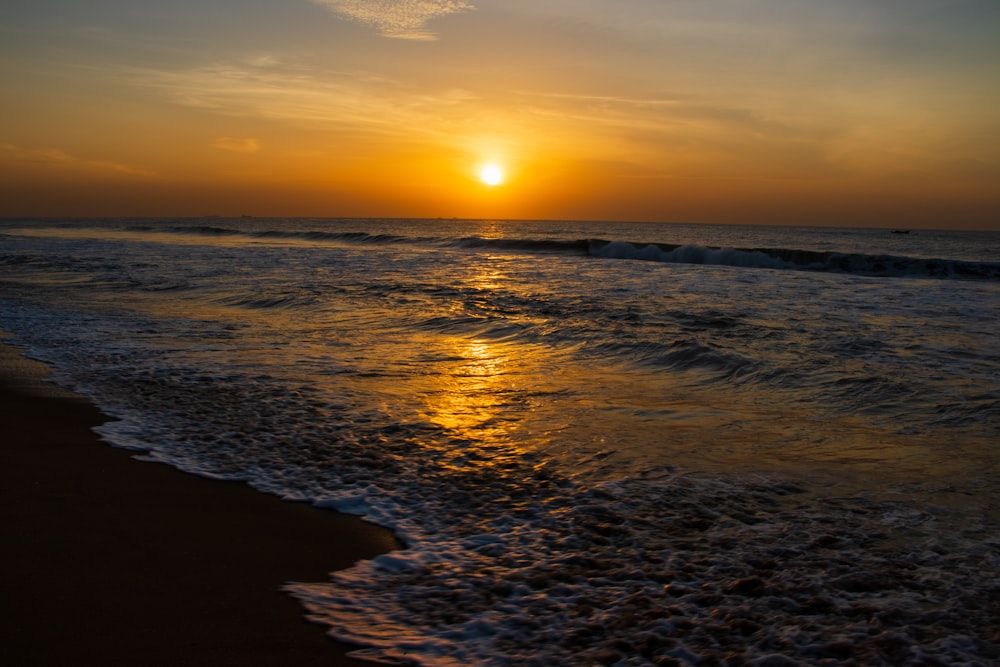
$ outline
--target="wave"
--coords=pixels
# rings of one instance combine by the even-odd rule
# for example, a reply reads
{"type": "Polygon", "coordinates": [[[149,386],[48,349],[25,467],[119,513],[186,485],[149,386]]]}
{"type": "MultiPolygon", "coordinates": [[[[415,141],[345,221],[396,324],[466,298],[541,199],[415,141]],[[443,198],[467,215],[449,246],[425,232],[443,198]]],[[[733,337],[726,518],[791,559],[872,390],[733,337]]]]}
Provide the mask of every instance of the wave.
{"type": "Polygon", "coordinates": [[[689,245],[643,244],[594,240],[589,245],[591,256],[609,259],[654,261],[668,263],[714,265],[781,270],[796,270],[841,273],[868,276],[1000,280],[1000,262],[975,262],[947,259],[930,259],[880,254],[875,255],[776,248],[756,248],[750,249],[705,247],[689,245]]]}
{"type": "Polygon", "coordinates": [[[810,271],[880,277],[902,277],[1000,281],[1000,262],[982,262],[951,259],[778,248],[736,248],[605,240],[601,239],[512,238],[417,236],[347,232],[268,230],[248,232],[214,226],[198,225],[159,229],[148,227],[130,227],[128,231],[141,232],[157,231],[217,238],[227,236],[264,240],[361,245],[404,245],[446,249],[519,253],[564,254],[610,260],[647,261],[676,264],[707,265],[761,269],[810,271]]]}
{"type": "Polygon", "coordinates": [[[285,309],[293,310],[315,306],[316,301],[313,297],[290,294],[277,294],[270,296],[235,296],[218,299],[216,302],[224,306],[252,310],[262,310],[285,309]]]}

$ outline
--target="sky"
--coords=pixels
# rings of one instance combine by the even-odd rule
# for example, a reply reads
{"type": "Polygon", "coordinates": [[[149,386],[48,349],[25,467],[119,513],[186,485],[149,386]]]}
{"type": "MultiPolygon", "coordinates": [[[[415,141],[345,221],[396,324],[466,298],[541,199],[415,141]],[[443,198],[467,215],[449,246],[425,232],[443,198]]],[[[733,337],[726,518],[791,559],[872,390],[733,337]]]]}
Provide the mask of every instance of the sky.
{"type": "Polygon", "coordinates": [[[564,219],[1000,229],[1000,1],[990,0],[157,0],[3,0],[0,17],[0,216],[190,216],[211,215],[564,219]]]}

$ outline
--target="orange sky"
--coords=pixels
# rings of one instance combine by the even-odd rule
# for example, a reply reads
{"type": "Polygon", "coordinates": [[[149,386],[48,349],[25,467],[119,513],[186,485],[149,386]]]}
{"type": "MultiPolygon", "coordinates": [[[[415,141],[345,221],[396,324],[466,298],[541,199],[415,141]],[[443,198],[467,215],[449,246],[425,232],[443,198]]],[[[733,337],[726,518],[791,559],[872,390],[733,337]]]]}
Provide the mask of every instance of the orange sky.
{"type": "Polygon", "coordinates": [[[993,0],[698,0],[467,0],[177,0],[168,3],[143,0],[13,0],[0,9],[0,216],[193,215],[463,217],[608,219],[1000,229],[1000,39],[1000,5],[993,0]],[[487,161],[502,167],[506,180],[496,188],[483,184],[478,173],[487,161]]]}

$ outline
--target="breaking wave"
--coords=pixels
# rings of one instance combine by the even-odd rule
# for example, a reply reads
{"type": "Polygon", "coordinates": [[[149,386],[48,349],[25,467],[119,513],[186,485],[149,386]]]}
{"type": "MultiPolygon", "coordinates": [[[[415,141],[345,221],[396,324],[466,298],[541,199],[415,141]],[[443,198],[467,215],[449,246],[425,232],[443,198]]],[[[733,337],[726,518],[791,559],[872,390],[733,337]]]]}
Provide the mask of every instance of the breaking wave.
{"type": "Polygon", "coordinates": [[[916,258],[901,256],[812,251],[780,248],[758,248],[752,249],[714,248],[688,245],[644,244],[621,242],[591,241],[589,247],[590,255],[611,259],[640,260],[672,263],[718,265],[751,268],[786,269],[843,273],[870,276],[973,279],[994,280],[1000,279],[1000,262],[972,262],[959,260],[916,258]]]}
{"type": "MultiPolygon", "coordinates": [[[[813,271],[879,277],[901,277],[1000,281],[1000,263],[951,259],[782,248],[737,248],[595,239],[517,238],[491,238],[476,236],[451,237],[345,232],[268,230],[247,232],[216,226],[196,225],[173,227],[169,232],[218,238],[228,236],[260,240],[362,245],[402,245],[498,252],[584,255],[602,259],[721,266],[761,269],[813,271]]],[[[155,231],[151,227],[133,226],[128,229],[134,232],[155,231]]]]}

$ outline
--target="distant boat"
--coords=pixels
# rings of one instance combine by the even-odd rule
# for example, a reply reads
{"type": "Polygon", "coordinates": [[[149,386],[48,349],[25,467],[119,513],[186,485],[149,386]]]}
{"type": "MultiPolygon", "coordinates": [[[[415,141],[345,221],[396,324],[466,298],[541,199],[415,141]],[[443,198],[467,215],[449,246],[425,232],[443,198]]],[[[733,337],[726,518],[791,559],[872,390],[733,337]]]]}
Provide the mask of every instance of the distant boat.
{"type": "Polygon", "coordinates": [[[910,230],[895,229],[890,232],[893,234],[909,234],[910,230]]]}

